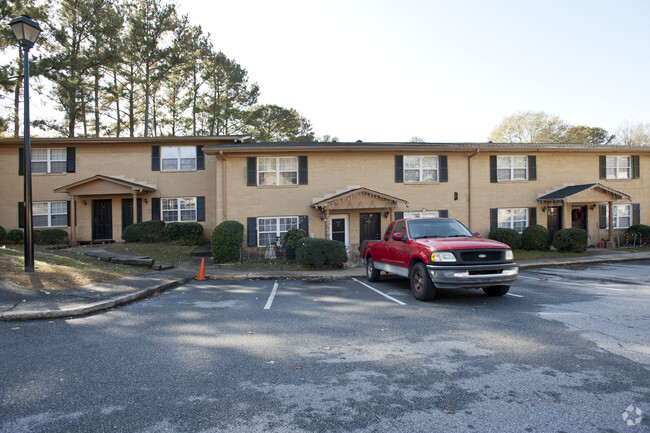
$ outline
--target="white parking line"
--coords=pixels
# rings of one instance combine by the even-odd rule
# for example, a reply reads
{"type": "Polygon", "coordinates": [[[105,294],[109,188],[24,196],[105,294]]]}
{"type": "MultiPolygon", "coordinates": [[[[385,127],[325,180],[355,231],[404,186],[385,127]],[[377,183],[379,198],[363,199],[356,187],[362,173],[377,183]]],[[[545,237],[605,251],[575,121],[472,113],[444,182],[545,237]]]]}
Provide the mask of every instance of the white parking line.
{"type": "Polygon", "coordinates": [[[405,305],[407,304],[403,302],[384,293],[376,289],[365,283],[360,281],[355,278],[352,278],[352,280],[372,290],[390,300],[401,305],[405,305]]]}
{"type": "Polygon", "coordinates": [[[265,306],[264,309],[270,309],[271,306],[273,302],[275,296],[277,292],[278,284],[277,280],[276,282],[275,280],[274,285],[271,294],[269,297],[265,306]]]}
{"type": "Polygon", "coordinates": [[[523,296],[521,295],[509,293],[506,293],[506,295],[512,296],[514,297],[523,298],[523,296]]]}

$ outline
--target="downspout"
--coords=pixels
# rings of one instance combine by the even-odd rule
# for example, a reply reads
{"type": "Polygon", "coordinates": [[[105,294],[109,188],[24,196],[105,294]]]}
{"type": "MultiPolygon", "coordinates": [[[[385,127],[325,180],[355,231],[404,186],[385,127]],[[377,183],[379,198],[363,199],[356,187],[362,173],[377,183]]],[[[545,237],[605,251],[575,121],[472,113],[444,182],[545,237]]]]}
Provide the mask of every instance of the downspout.
{"type": "Polygon", "coordinates": [[[472,192],[471,184],[472,186],[471,179],[471,159],[481,151],[477,148],[468,158],[468,169],[467,173],[468,183],[468,190],[467,194],[468,198],[468,226],[472,231],[472,221],[471,200],[471,195],[472,197],[471,190],[472,192]]]}
{"type": "MultiPolygon", "coordinates": [[[[219,154],[221,158],[221,198],[222,206],[221,221],[217,221],[217,224],[226,220],[227,213],[226,210],[226,202],[227,204],[226,195],[226,164],[225,157],[222,150],[220,150],[219,154]]],[[[215,197],[217,200],[214,200],[218,203],[218,198],[216,188],[215,189],[215,197]]]]}

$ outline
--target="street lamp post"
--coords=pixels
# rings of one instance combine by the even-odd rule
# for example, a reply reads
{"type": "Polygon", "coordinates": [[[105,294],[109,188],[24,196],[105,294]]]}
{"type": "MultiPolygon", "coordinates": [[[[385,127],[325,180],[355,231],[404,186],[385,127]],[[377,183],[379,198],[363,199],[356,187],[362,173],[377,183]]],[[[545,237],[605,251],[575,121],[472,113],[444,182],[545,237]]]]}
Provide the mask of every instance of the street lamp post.
{"type": "Polygon", "coordinates": [[[34,272],[33,226],[32,215],[32,194],[31,171],[31,152],[30,129],[29,100],[29,72],[28,53],[38,38],[41,31],[39,24],[30,19],[26,14],[12,20],[9,24],[15,36],[24,52],[24,163],[24,190],[25,224],[24,249],[25,260],[24,268],[25,272],[34,272]]]}

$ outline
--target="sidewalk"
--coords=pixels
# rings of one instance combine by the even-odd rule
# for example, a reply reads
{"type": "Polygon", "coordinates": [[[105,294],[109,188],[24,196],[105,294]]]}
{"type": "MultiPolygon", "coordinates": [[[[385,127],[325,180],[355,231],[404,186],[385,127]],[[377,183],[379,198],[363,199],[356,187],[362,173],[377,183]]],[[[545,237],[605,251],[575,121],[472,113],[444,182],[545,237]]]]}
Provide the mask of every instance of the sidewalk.
{"type": "MultiPolygon", "coordinates": [[[[22,288],[0,277],[0,321],[47,319],[86,315],[132,302],[184,284],[196,278],[202,258],[193,257],[173,269],[151,272],[71,289],[55,291],[38,291],[22,288]]],[[[249,270],[235,270],[215,264],[206,258],[205,269],[206,278],[230,280],[269,279],[344,279],[365,277],[365,268],[362,263],[356,268],[346,268],[338,270],[321,270],[291,271],[255,269],[249,270]]],[[[650,260],[650,251],[632,253],[615,249],[589,249],[590,256],[519,261],[520,269],[555,266],[639,260],[650,260]]],[[[106,260],[124,261],[133,260],[147,260],[147,258],[110,253],[104,250],[98,251],[93,252],[99,254],[106,260]]]]}

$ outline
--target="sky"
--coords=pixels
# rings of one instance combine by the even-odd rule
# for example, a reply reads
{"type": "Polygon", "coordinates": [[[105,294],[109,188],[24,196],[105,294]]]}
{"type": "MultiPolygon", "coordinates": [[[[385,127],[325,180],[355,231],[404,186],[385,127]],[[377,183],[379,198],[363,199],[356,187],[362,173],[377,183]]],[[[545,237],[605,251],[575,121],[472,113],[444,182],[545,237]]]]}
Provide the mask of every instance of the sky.
{"type": "Polygon", "coordinates": [[[623,121],[650,123],[650,0],[393,0],[240,0],[230,1],[176,0],[180,12],[210,35],[213,46],[248,70],[249,82],[260,84],[260,103],[294,108],[311,122],[316,136],[332,135],[341,141],[402,142],[418,136],[428,142],[484,142],[497,124],[507,116],[529,110],[558,115],[568,124],[601,127],[613,133],[623,121]]]}

